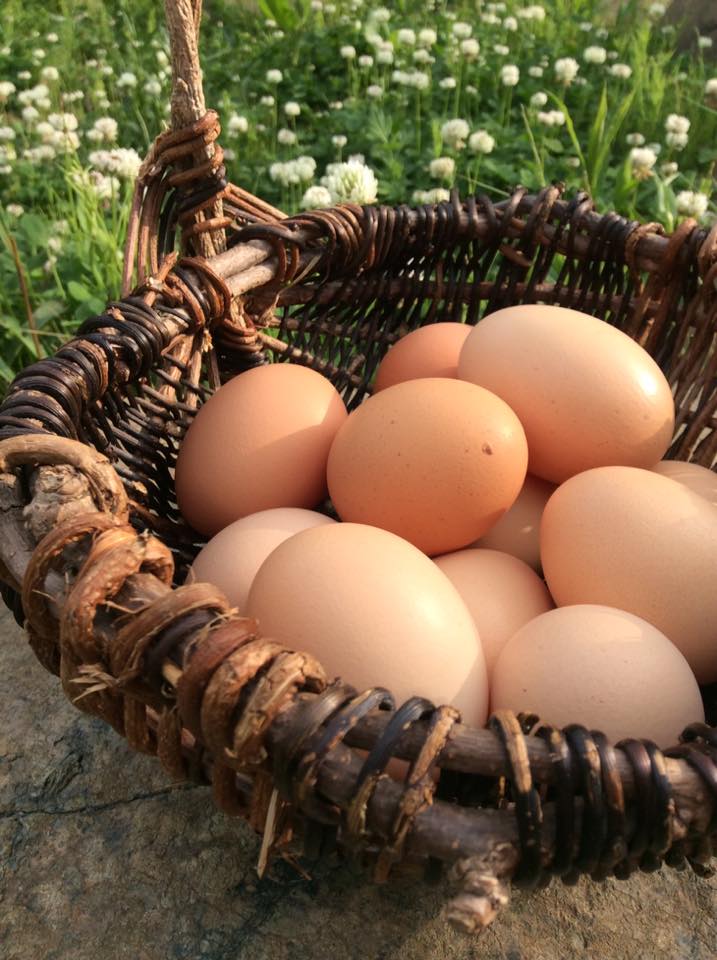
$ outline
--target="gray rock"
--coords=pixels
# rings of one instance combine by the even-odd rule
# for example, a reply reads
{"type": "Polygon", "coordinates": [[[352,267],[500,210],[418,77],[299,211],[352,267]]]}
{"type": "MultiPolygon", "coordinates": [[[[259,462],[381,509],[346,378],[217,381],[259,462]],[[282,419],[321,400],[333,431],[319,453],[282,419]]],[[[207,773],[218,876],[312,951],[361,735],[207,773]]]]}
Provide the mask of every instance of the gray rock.
{"type": "Polygon", "coordinates": [[[0,617],[0,951],[4,960],[211,960],[245,957],[252,960],[444,960],[630,960],[647,955],[653,960],[715,960],[717,945],[717,883],[663,869],[659,874],[599,885],[584,881],[572,889],[556,884],[535,895],[514,894],[512,904],[480,941],[473,941],[451,931],[438,916],[446,892],[403,880],[380,887],[371,885],[346,866],[325,865],[307,881],[286,863],[275,865],[271,877],[259,882],[254,871],[260,844],[250,828],[215,811],[207,787],[170,785],[155,760],[133,753],[113,731],[71,707],[62,694],[57,680],[40,668],[21,633],[5,614],[0,617]]]}

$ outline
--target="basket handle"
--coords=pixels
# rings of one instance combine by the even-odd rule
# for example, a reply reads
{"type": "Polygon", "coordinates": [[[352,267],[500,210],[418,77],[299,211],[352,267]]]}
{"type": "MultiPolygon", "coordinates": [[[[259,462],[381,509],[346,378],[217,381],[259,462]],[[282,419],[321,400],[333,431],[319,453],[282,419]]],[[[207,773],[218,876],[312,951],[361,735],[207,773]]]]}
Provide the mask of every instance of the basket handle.
{"type": "MultiPolygon", "coordinates": [[[[176,132],[192,126],[202,119],[207,113],[203,88],[198,45],[202,6],[202,0],[165,0],[165,13],[170,43],[172,71],[171,120],[172,131],[176,132]]],[[[226,250],[224,229],[221,228],[197,235],[198,253],[208,258],[226,250]]],[[[204,143],[192,157],[187,165],[195,167],[212,160],[215,154],[214,141],[204,143]]],[[[212,219],[224,217],[221,197],[217,197],[205,216],[212,219]]]]}

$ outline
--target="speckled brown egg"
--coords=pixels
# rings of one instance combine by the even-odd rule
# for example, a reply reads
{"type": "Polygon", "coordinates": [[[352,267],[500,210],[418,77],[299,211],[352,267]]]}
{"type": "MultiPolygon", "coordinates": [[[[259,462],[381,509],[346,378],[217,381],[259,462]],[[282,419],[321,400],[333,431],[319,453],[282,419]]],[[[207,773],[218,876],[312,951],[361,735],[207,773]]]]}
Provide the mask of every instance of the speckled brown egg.
{"type": "Polygon", "coordinates": [[[413,379],[430,377],[449,378],[457,377],[458,360],[463,345],[472,327],[466,324],[450,322],[430,324],[411,332],[396,342],[387,353],[379,365],[374,383],[374,393],[391,385],[413,379]]]}
{"type": "Polygon", "coordinates": [[[668,637],[684,655],[701,684],[717,680],[717,597],[715,574],[717,570],[717,508],[685,486],[649,470],[626,467],[602,467],[574,476],[557,489],[545,507],[541,527],[541,552],[544,575],[557,606],[580,604],[601,604],[621,609],[647,620],[668,637]]]}
{"type": "Polygon", "coordinates": [[[504,645],[524,624],[554,607],[546,585],[528,565],[512,555],[489,549],[466,549],[434,558],[434,562],[455,586],[472,615],[480,636],[489,675],[504,645]]]}
{"type": "Polygon", "coordinates": [[[239,375],[220,388],[199,411],[180,448],[175,477],[177,500],[183,516],[194,529],[210,537],[235,520],[256,512],[276,507],[312,508],[326,497],[326,461],[334,437],[347,416],[343,401],[329,380],[309,368],[293,364],[282,363],[257,367],[239,375]]]}
{"type": "Polygon", "coordinates": [[[648,622],[627,612],[600,605],[568,606],[544,613],[521,628],[504,647],[494,667],[491,684],[491,710],[504,709],[537,714],[544,722],[560,727],[575,723],[603,732],[613,743],[627,737],[649,738],[664,748],[675,743],[686,724],[704,720],[704,710],[697,682],[684,657],[668,638],[648,622]]]}
{"type": "Polygon", "coordinates": [[[275,508],[246,516],[225,527],[208,542],[194,560],[188,578],[189,582],[209,582],[219,587],[233,606],[244,613],[250,588],[256,574],[264,561],[280,543],[302,530],[336,522],[330,518],[317,512],[299,508],[275,508]]]}
{"type": "Polygon", "coordinates": [[[482,537],[476,542],[475,547],[487,548],[510,554],[521,560],[537,571],[541,571],[540,552],[540,522],[545,505],[555,489],[555,485],[528,474],[521,490],[515,502],[501,519],[482,537]]]}
{"type": "Polygon", "coordinates": [[[527,447],[521,424],[509,406],[487,390],[459,380],[432,378],[404,382],[390,387],[373,396],[352,413],[336,436],[328,461],[328,488],[341,520],[377,526],[401,536],[429,555],[444,553],[468,545],[492,527],[515,501],[525,478],[527,447]]]}
{"type": "Polygon", "coordinates": [[[316,656],[330,675],[338,675],[361,690],[373,686],[386,686],[400,702],[414,695],[425,696],[436,704],[450,703],[462,711],[466,723],[485,723],[488,691],[485,660],[474,621],[454,586],[432,561],[410,544],[391,533],[365,525],[336,523],[299,532],[279,545],[262,565],[251,587],[248,602],[248,615],[258,618],[263,635],[316,656]]]}
{"type": "Polygon", "coordinates": [[[555,483],[596,466],[623,465],[650,468],[661,459],[671,442],[674,426],[674,403],[668,382],[649,354],[623,332],[594,317],[573,310],[547,305],[520,305],[499,310],[482,319],[465,342],[459,362],[459,376],[492,391],[506,401],[522,422],[529,445],[529,473],[555,483]]]}

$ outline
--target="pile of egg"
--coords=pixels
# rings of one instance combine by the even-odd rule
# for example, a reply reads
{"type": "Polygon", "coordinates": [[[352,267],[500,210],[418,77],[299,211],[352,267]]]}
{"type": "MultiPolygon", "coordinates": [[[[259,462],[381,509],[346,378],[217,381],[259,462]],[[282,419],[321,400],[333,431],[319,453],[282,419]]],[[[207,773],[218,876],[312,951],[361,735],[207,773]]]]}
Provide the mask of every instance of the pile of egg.
{"type": "Polygon", "coordinates": [[[208,539],[188,576],[218,585],[241,614],[258,618],[262,635],[316,655],[328,672],[358,687],[387,686],[399,701],[416,694],[458,707],[465,722],[481,726],[494,708],[533,712],[558,727],[577,721],[616,740],[635,735],[669,746],[686,724],[705,717],[698,684],[717,680],[717,474],[703,467],[663,459],[675,428],[674,402],[667,380],[651,357],[624,333],[584,313],[553,306],[523,305],[492,312],[475,327],[447,322],[422,327],[398,340],[379,365],[372,394],[349,415],[331,381],[309,368],[287,363],[255,368],[227,382],[200,410],[180,447],[175,476],[178,504],[188,524],[208,539]],[[340,522],[320,511],[328,495],[340,522]]]}

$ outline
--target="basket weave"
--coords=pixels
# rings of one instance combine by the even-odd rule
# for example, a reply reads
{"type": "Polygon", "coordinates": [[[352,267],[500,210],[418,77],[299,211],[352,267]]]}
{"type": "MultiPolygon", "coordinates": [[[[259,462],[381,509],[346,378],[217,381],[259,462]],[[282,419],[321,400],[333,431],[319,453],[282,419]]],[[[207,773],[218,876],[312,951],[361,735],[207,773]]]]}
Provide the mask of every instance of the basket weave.
{"type": "Polygon", "coordinates": [[[351,409],[365,397],[380,358],[401,335],[424,324],[451,320],[474,324],[487,312],[516,303],[555,303],[595,315],[628,333],[654,356],[673,386],[678,417],[670,456],[713,466],[717,457],[717,236],[688,219],[668,238],[658,226],[596,213],[587,195],[565,199],[555,184],[532,196],[521,189],[498,205],[483,196],[417,208],[343,205],[290,218],[225,181],[215,113],[205,111],[196,61],[197,6],[178,0],[167,5],[175,68],[174,132],[160,136],[140,172],[127,247],[126,286],[136,269],[135,289],[82,326],[72,341],[17,376],[0,410],[0,572],[5,600],[26,627],[33,650],[78,708],[106,719],[136,749],[156,755],[172,777],[211,783],[216,803],[229,814],[246,817],[264,836],[258,870],[300,838],[307,858],[335,848],[370,865],[379,881],[400,867],[421,869],[433,880],[446,863],[458,888],[446,916],[462,929],[481,931],[507,901],[509,880],[534,888],[556,875],[569,884],[585,873],[598,880],[669,864],[706,874],[717,836],[717,728],[693,724],[671,751],[634,739],[613,747],[602,734],[574,725],[560,731],[500,711],[483,731],[462,726],[456,711],[415,697],[398,708],[383,688],[359,693],[339,681],[329,682],[317,661],[260,635],[260,624],[238,616],[218,590],[207,584],[184,585],[186,569],[202,543],[177,511],[172,472],[179,444],[199,405],[226,379],[269,360],[304,363],[329,377],[351,409]],[[382,775],[392,756],[412,761],[404,784],[382,775]],[[182,256],[173,253],[179,232],[182,256]]]}

